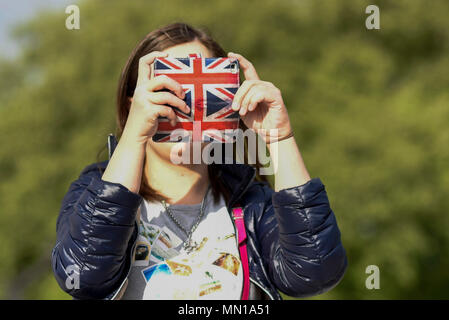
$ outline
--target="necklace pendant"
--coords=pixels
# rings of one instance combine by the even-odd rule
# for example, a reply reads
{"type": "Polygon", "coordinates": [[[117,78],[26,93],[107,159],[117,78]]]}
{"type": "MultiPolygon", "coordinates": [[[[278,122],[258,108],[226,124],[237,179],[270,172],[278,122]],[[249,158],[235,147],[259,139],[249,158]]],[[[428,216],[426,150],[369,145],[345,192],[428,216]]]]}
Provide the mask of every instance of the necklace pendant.
{"type": "Polygon", "coordinates": [[[191,241],[186,241],[184,244],[184,249],[185,249],[187,253],[189,253],[198,247],[198,243],[194,241],[190,240],[191,241]]]}

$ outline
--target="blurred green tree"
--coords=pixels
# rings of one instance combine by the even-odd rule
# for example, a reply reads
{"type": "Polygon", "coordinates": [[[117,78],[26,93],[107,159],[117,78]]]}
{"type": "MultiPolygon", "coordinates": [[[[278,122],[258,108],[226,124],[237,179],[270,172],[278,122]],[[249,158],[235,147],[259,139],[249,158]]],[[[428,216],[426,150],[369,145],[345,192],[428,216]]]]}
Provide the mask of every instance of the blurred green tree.
{"type": "Polygon", "coordinates": [[[64,11],[42,13],[16,30],[16,37],[24,43],[22,53],[17,59],[0,61],[0,298],[71,298],[59,289],[50,269],[50,252],[55,240],[55,226],[60,203],[70,184],[85,166],[95,161],[97,153],[105,144],[107,134],[115,129],[115,90],[120,72],[128,55],[140,39],[153,29],[171,22],[182,21],[208,28],[226,50],[242,53],[253,62],[262,78],[275,84],[281,89],[293,123],[297,140],[311,174],[320,177],[325,184],[342,233],[349,260],[349,268],[342,282],[330,292],[315,298],[345,299],[446,298],[449,281],[449,221],[447,196],[449,192],[449,56],[449,3],[445,1],[375,1],[380,8],[381,30],[365,29],[365,9],[372,1],[356,0],[334,0],[230,1],[222,2],[195,1],[187,5],[184,1],[127,1],[81,1],[81,30],[66,30],[64,11]],[[379,266],[381,274],[381,290],[367,290],[365,268],[372,264],[379,266]]]}

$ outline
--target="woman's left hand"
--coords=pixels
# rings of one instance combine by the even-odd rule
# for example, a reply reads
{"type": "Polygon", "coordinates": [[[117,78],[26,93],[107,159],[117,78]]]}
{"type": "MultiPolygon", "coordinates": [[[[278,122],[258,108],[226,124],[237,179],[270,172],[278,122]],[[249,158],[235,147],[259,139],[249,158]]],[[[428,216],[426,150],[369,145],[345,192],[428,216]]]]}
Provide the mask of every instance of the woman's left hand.
{"type": "Polygon", "coordinates": [[[227,57],[237,59],[245,77],[245,80],[235,94],[232,106],[233,111],[238,111],[245,125],[256,132],[268,143],[277,141],[291,134],[292,130],[287,111],[282,98],[281,91],[270,82],[260,80],[254,67],[246,58],[239,54],[229,52],[227,57]]]}

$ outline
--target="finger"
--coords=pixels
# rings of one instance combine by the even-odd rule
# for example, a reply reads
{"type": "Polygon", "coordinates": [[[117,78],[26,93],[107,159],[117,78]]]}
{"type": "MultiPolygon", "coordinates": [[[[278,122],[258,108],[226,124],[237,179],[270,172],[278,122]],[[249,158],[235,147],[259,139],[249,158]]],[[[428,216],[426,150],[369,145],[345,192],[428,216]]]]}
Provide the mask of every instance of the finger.
{"type": "Polygon", "coordinates": [[[236,53],[230,52],[228,54],[229,59],[230,58],[234,58],[238,60],[239,62],[240,67],[242,70],[246,80],[258,80],[260,79],[257,73],[255,68],[251,62],[241,55],[236,53]]]}
{"type": "Polygon", "coordinates": [[[237,111],[240,109],[242,101],[247,93],[251,88],[251,87],[255,85],[260,81],[256,80],[245,80],[239,88],[234,96],[232,106],[233,111],[237,111]]]}
{"type": "Polygon", "coordinates": [[[148,83],[147,90],[150,91],[155,91],[165,89],[167,89],[171,91],[177,96],[181,99],[184,99],[185,95],[184,89],[182,87],[180,83],[173,79],[165,75],[160,75],[151,79],[148,83]]]}
{"type": "Polygon", "coordinates": [[[143,56],[139,59],[138,73],[137,84],[140,84],[148,81],[151,77],[151,65],[157,57],[165,57],[169,54],[165,52],[156,51],[155,51],[143,56]]]}
{"type": "Polygon", "coordinates": [[[262,95],[263,97],[263,92],[264,86],[260,84],[259,84],[252,86],[245,96],[241,104],[241,107],[239,112],[240,116],[244,116],[249,110],[250,104],[252,100],[255,95],[262,95]]]}
{"type": "Polygon", "coordinates": [[[259,91],[252,95],[252,96],[248,104],[248,111],[251,112],[255,110],[259,104],[265,100],[265,95],[263,92],[259,91]]]}
{"type": "Polygon", "coordinates": [[[166,117],[170,122],[171,126],[175,126],[177,121],[177,117],[173,109],[174,108],[172,108],[168,106],[158,106],[156,111],[156,115],[159,117],[166,117]]]}
{"type": "Polygon", "coordinates": [[[150,93],[149,94],[149,99],[152,103],[160,105],[169,105],[177,108],[185,113],[189,113],[190,109],[184,101],[173,94],[169,92],[152,92],[150,93]]]}

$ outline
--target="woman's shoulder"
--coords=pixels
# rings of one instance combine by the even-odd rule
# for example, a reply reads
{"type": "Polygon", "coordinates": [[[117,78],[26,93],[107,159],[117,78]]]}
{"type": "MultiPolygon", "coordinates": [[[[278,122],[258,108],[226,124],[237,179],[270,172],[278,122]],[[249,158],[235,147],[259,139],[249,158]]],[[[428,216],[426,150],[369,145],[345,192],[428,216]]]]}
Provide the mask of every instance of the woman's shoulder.
{"type": "Polygon", "coordinates": [[[84,188],[88,185],[94,180],[97,181],[101,181],[101,178],[106,168],[108,161],[102,161],[100,162],[95,162],[90,164],[86,166],[80,171],[77,178],[72,180],[70,189],[69,189],[68,193],[79,188],[84,188]]]}
{"type": "Polygon", "coordinates": [[[87,176],[91,177],[93,176],[97,176],[101,177],[106,168],[107,164],[108,164],[108,160],[104,160],[106,161],[96,162],[92,163],[84,167],[79,175],[80,180],[81,179],[87,176]]]}

